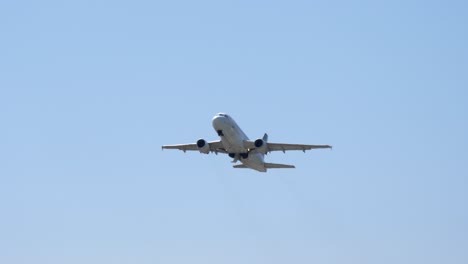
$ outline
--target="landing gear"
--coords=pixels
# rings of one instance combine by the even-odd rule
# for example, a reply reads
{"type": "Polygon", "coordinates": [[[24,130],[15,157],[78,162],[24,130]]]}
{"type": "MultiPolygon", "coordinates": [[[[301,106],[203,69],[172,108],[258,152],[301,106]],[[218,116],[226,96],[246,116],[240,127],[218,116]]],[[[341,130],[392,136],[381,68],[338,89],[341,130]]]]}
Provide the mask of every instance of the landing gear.
{"type": "Polygon", "coordinates": [[[218,137],[219,136],[224,136],[223,132],[221,131],[223,130],[217,130],[218,137]]]}
{"type": "Polygon", "coordinates": [[[233,161],[231,162],[235,163],[240,159],[247,159],[248,157],[248,153],[228,153],[228,156],[231,158],[233,158],[233,161]]]}
{"type": "Polygon", "coordinates": [[[228,153],[229,157],[233,158],[233,159],[232,163],[236,163],[239,159],[239,154],[233,153],[229,153],[229,155],[228,153]]]}

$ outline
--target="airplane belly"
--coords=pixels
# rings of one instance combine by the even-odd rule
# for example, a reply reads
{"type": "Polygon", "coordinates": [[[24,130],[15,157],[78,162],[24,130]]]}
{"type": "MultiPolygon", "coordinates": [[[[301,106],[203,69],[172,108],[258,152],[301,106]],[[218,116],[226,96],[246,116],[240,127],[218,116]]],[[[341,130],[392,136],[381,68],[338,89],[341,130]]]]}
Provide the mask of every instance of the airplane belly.
{"type": "Polygon", "coordinates": [[[250,154],[248,158],[246,159],[242,159],[241,162],[248,167],[261,172],[266,172],[266,169],[264,165],[264,158],[263,154],[257,153],[253,153],[255,154],[250,154]]]}
{"type": "Polygon", "coordinates": [[[224,135],[221,139],[222,142],[227,152],[234,153],[243,153],[247,151],[248,150],[243,147],[243,141],[244,141],[241,135],[234,129],[230,127],[229,128],[222,130],[224,135]]]}

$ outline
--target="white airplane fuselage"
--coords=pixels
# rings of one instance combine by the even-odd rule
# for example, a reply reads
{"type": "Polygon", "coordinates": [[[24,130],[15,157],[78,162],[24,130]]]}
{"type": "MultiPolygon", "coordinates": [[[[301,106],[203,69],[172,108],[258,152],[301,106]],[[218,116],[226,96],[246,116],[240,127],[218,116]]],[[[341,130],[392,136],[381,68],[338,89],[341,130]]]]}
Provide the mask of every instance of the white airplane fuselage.
{"type": "Polygon", "coordinates": [[[266,172],[265,164],[264,159],[264,154],[260,153],[249,153],[249,149],[244,148],[244,141],[250,140],[247,136],[240,128],[237,124],[230,116],[223,114],[219,114],[213,117],[212,122],[213,127],[220,137],[225,150],[235,156],[233,158],[242,162],[246,166],[252,169],[262,172],[266,172]]]}

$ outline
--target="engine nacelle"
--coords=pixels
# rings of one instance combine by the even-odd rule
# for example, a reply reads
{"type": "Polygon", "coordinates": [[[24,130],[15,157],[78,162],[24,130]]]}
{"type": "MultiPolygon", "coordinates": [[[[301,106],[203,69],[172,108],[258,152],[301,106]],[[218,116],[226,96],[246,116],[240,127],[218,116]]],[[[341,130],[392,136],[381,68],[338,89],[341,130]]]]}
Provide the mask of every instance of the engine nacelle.
{"type": "Polygon", "coordinates": [[[263,153],[264,155],[267,151],[267,143],[262,139],[258,139],[254,141],[255,149],[258,153],[263,153]]]}
{"type": "Polygon", "coordinates": [[[208,154],[210,150],[210,148],[208,142],[207,143],[204,139],[200,139],[196,142],[199,152],[200,150],[200,153],[208,154]]]}

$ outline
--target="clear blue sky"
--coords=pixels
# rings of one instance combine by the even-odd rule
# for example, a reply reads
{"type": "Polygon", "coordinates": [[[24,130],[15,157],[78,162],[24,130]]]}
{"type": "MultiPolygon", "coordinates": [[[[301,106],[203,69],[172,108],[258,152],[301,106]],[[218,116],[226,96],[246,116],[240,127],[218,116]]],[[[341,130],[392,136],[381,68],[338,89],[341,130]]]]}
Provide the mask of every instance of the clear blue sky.
{"type": "Polygon", "coordinates": [[[2,1],[0,12],[0,263],[389,263],[468,263],[468,6],[466,1],[206,1],[2,1]],[[160,150],[162,144],[189,143],[201,138],[218,139],[211,126],[211,117],[218,112],[230,113],[252,139],[268,133],[271,141],[334,145],[333,150],[268,154],[267,161],[295,164],[298,169],[270,171],[264,174],[249,170],[234,170],[228,157],[160,150]]]}

